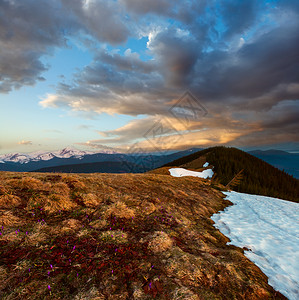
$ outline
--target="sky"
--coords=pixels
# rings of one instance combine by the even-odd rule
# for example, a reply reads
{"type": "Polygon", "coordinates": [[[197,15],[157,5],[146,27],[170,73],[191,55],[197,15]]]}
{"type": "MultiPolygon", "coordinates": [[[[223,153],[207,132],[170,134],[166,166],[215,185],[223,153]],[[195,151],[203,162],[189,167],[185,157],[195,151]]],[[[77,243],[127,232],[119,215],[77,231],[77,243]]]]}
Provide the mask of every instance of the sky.
{"type": "Polygon", "coordinates": [[[299,153],[299,2],[295,0],[225,0],[190,0],[186,1],[170,0],[0,0],[0,154],[15,152],[52,151],[68,147],[92,151],[111,150],[125,152],[177,150],[195,147],[202,148],[219,145],[232,146],[247,150],[258,149],[278,149],[299,153]]]}

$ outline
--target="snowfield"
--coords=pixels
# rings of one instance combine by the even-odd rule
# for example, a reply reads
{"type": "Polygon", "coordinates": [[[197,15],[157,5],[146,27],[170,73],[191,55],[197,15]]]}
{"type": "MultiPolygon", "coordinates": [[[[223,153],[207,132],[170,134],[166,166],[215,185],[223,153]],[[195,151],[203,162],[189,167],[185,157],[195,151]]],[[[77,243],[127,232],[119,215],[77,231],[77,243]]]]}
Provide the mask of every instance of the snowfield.
{"type": "Polygon", "coordinates": [[[245,251],[245,255],[259,267],[268,277],[268,283],[291,300],[299,300],[299,204],[279,199],[269,197],[233,192],[224,192],[226,199],[231,201],[234,205],[226,208],[221,212],[213,215],[211,219],[215,222],[214,226],[218,229],[232,241],[227,244],[232,244],[241,248],[246,247],[250,251],[245,251]]]}
{"type": "Polygon", "coordinates": [[[212,177],[214,173],[213,173],[212,169],[208,169],[201,172],[198,172],[187,170],[183,168],[173,168],[169,169],[171,176],[176,177],[190,176],[202,178],[207,179],[205,178],[210,178],[212,177]]]}

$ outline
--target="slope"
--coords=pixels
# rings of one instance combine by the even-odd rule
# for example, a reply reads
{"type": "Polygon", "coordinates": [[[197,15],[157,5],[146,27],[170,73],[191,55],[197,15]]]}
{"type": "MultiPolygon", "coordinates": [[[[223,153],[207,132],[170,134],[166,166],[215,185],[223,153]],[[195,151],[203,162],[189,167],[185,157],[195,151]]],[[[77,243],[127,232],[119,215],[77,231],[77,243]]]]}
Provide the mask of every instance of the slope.
{"type": "Polygon", "coordinates": [[[265,150],[267,151],[259,150],[255,150],[253,151],[249,151],[248,153],[261,159],[281,170],[283,170],[287,173],[294,176],[295,178],[299,179],[299,154],[297,153],[289,153],[284,151],[274,150],[265,150]]]}
{"type": "Polygon", "coordinates": [[[233,189],[239,192],[241,192],[252,194],[256,194],[268,196],[299,202],[299,181],[286,173],[251,155],[245,152],[235,148],[217,147],[213,147],[192,154],[176,160],[163,166],[166,167],[186,167],[190,169],[199,170],[205,161],[209,162],[213,166],[213,170],[216,174],[214,180],[219,182],[224,185],[228,184],[231,179],[239,172],[243,169],[243,178],[238,186],[233,189]]]}
{"type": "Polygon", "coordinates": [[[108,161],[106,162],[83,163],[79,164],[65,165],[51,167],[43,168],[33,171],[36,172],[50,172],[73,173],[97,173],[95,172],[104,173],[125,173],[129,170],[133,170],[135,174],[137,172],[141,169],[141,166],[136,165],[136,164],[124,161],[116,162],[118,161],[108,161]]]}
{"type": "Polygon", "coordinates": [[[226,244],[229,240],[214,228],[210,216],[230,204],[221,193],[210,186],[210,181],[191,177],[175,178],[168,175],[146,174],[68,174],[16,173],[0,172],[0,223],[2,227],[0,237],[0,299],[9,299],[175,299],[286,299],[268,285],[266,276],[251,262],[245,257],[243,249],[226,244]]]}

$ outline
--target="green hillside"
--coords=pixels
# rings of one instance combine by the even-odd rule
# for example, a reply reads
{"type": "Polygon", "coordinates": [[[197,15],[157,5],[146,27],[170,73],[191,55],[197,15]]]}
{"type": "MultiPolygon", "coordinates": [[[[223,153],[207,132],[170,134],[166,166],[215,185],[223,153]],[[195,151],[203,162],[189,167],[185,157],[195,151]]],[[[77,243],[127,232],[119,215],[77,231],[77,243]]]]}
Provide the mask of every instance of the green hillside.
{"type": "Polygon", "coordinates": [[[245,152],[235,148],[219,147],[213,147],[197,152],[174,161],[163,166],[171,167],[175,166],[178,167],[187,164],[191,169],[194,161],[194,165],[193,169],[198,169],[198,160],[201,156],[214,167],[213,169],[216,174],[214,179],[224,185],[228,184],[235,175],[242,170],[243,177],[239,185],[233,188],[235,191],[268,196],[275,197],[296,202],[299,202],[299,181],[293,177],[261,160],[245,152]]]}

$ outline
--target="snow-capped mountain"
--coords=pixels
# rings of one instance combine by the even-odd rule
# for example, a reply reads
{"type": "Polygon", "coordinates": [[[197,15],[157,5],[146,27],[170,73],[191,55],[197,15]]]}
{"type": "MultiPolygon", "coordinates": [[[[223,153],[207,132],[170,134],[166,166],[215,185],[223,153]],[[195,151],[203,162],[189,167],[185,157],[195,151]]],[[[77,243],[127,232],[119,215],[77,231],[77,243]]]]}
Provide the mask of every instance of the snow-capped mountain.
{"type": "Polygon", "coordinates": [[[85,151],[78,150],[73,148],[68,147],[61,150],[52,152],[45,152],[41,151],[30,153],[25,154],[23,153],[13,153],[2,155],[0,155],[0,163],[12,162],[17,163],[25,164],[29,162],[38,161],[45,161],[50,160],[56,157],[57,158],[82,158],[87,155],[95,154],[95,152],[85,151]]]}
{"type": "Polygon", "coordinates": [[[86,155],[93,154],[95,154],[95,152],[86,151],[82,151],[68,147],[56,152],[52,152],[51,154],[59,158],[72,158],[70,157],[76,158],[80,158],[86,155]]]}
{"type": "Polygon", "coordinates": [[[107,170],[107,164],[114,173],[116,169],[111,169],[108,163],[113,166],[113,163],[117,162],[121,171],[123,165],[133,166],[139,172],[145,168],[148,170],[164,165],[164,164],[189,154],[192,149],[185,150],[174,153],[162,155],[144,155],[144,159],[140,159],[140,154],[121,153],[105,149],[97,152],[83,151],[68,147],[58,151],[49,152],[41,151],[23,154],[24,153],[13,153],[2,155],[0,155],[0,171],[23,172],[29,172],[43,170],[43,172],[69,172],[67,170],[71,170],[75,173],[78,172],[82,173],[97,172],[94,170],[107,170]],[[99,166],[101,162],[106,164],[99,166]]]}

